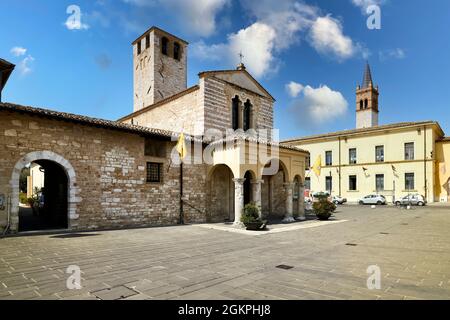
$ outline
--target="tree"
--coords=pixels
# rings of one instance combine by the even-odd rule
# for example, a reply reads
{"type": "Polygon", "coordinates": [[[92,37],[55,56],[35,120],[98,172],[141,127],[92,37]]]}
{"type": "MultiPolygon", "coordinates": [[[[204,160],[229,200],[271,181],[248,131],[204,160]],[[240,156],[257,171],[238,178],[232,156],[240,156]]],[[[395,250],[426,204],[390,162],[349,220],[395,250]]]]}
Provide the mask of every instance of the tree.
{"type": "Polygon", "coordinates": [[[27,178],[30,174],[30,169],[28,168],[24,168],[21,172],[20,176],[19,183],[20,192],[27,192],[27,178]]]}

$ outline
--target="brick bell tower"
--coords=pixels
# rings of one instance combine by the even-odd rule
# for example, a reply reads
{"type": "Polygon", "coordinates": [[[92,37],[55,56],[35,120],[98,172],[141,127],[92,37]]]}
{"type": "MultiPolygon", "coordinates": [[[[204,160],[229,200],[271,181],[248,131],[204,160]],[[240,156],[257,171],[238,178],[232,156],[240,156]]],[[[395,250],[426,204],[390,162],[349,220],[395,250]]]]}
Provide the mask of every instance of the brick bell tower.
{"type": "Polygon", "coordinates": [[[156,27],[152,27],[137,39],[133,43],[133,66],[134,88],[134,111],[137,111],[183,91],[187,88],[187,53],[188,43],[181,39],[163,30],[156,27]]]}
{"type": "Polygon", "coordinates": [[[378,103],[379,91],[378,86],[374,87],[372,79],[371,70],[369,65],[367,62],[363,78],[363,82],[362,86],[358,86],[356,92],[356,128],[368,128],[378,126],[379,122],[379,109],[378,103]]]}

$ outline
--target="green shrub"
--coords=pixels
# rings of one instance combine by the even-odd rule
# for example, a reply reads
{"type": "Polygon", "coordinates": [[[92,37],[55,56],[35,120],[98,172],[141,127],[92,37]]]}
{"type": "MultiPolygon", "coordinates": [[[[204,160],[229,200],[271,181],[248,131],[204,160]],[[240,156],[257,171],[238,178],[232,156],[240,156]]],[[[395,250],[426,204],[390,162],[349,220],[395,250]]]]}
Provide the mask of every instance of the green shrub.
{"type": "Polygon", "coordinates": [[[19,195],[19,201],[21,204],[25,204],[29,203],[27,201],[27,194],[23,192],[22,191],[19,195]]]}
{"type": "Polygon", "coordinates": [[[314,212],[319,219],[323,219],[326,220],[331,217],[332,213],[336,210],[336,205],[333,203],[327,200],[322,198],[320,201],[316,202],[313,203],[313,208],[314,212]]]}
{"type": "Polygon", "coordinates": [[[244,206],[243,213],[241,217],[241,222],[245,224],[245,223],[260,222],[261,220],[259,214],[259,209],[257,205],[253,203],[251,203],[244,206]]]}

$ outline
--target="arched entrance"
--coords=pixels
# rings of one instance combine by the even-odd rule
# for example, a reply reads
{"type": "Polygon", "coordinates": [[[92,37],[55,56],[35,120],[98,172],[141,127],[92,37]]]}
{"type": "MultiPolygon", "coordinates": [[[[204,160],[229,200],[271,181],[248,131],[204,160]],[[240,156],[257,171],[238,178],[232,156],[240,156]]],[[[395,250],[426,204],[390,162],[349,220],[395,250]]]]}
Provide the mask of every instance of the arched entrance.
{"type": "Polygon", "coordinates": [[[76,210],[76,205],[81,199],[77,196],[76,179],[75,171],[69,162],[62,157],[50,151],[31,152],[17,162],[12,174],[11,185],[12,190],[11,201],[11,232],[24,231],[32,231],[54,229],[64,229],[71,228],[78,217],[76,210]],[[38,189],[34,188],[30,179],[27,187],[29,195],[32,194],[34,210],[19,203],[21,173],[24,167],[35,167],[36,171],[41,173],[41,182],[38,189]]]}
{"type": "Polygon", "coordinates": [[[264,218],[275,219],[283,218],[286,214],[287,211],[286,204],[287,195],[285,185],[289,180],[287,168],[281,160],[277,159],[273,159],[267,163],[262,172],[262,176],[263,180],[261,196],[262,198],[262,214],[264,218]]]}
{"type": "Polygon", "coordinates": [[[66,173],[62,167],[55,162],[47,160],[38,160],[30,164],[31,174],[27,182],[27,194],[32,201],[29,201],[25,207],[22,203],[19,209],[19,232],[24,231],[30,231],[54,229],[64,229],[68,228],[68,216],[67,212],[68,208],[68,179],[66,173]]]}
{"type": "Polygon", "coordinates": [[[207,218],[208,222],[233,222],[235,217],[234,213],[235,189],[234,180],[233,182],[234,176],[232,170],[227,166],[223,164],[219,164],[212,168],[209,177],[209,182],[208,180],[210,197],[208,214],[207,218]]]}

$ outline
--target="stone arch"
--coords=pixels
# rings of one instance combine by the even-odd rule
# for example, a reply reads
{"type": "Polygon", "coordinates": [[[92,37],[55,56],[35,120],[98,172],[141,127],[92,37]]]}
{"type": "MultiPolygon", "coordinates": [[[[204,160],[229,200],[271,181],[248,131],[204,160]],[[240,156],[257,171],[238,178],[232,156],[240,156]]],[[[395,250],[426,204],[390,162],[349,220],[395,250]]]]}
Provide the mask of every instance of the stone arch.
{"type": "Polygon", "coordinates": [[[283,161],[281,159],[277,158],[273,158],[269,160],[268,160],[261,170],[260,175],[262,177],[266,175],[267,176],[271,176],[276,174],[280,171],[283,171],[284,175],[284,182],[286,183],[290,181],[290,172],[289,172],[287,167],[283,161]]]}
{"type": "Polygon", "coordinates": [[[66,173],[68,182],[67,191],[68,197],[67,202],[68,208],[67,212],[68,216],[68,230],[76,226],[76,221],[78,220],[79,216],[77,212],[77,204],[82,200],[79,196],[79,190],[76,183],[76,174],[74,169],[70,162],[61,156],[51,151],[37,151],[29,153],[20,159],[16,164],[13,170],[10,183],[11,189],[11,209],[10,213],[11,221],[11,229],[14,233],[18,231],[19,221],[19,182],[21,170],[29,163],[41,160],[46,160],[54,162],[61,166],[66,173]]]}
{"type": "Polygon", "coordinates": [[[235,216],[234,212],[235,190],[234,180],[235,176],[231,168],[225,164],[218,164],[210,169],[207,177],[208,191],[208,199],[209,197],[208,205],[207,222],[222,222],[227,221],[231,222],[234,221],[235,216]]]}

